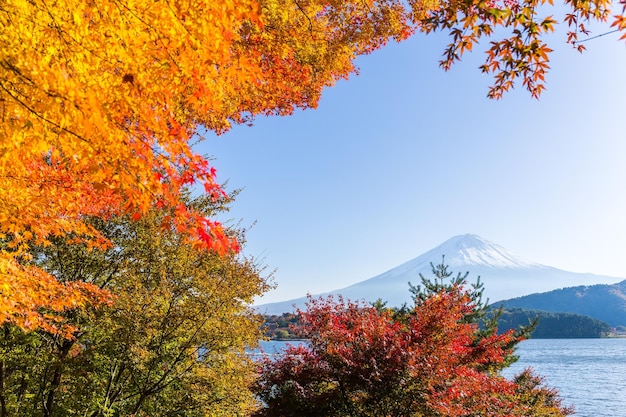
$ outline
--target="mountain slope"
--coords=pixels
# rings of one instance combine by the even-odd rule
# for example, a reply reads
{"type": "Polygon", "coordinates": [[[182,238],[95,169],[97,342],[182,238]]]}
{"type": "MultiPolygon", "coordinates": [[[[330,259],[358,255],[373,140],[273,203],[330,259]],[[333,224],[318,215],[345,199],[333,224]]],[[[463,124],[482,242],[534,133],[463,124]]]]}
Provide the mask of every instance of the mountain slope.
{"type": "Polygon", "coordinates": [[[506,308],[516,308],[540,310],[552,312],[562,312],[586,315],[605,322],[614,327],[621,326],[626,326],[626,280],[615,284],[606,285],[579,286],[561,289],[539,294],[533,294],[493,303],[497,306],[502,305],[506,308]]]}
{"type": "MultiPolygon", "coordinates": [[[[380,298],[388,302],[388,306],[397,306],[411,302],[408,283],[419,284],[421,280],[419,274],[431,277],[431,263],[436,264],[441,263],[443,255],[450,271],[464,273],[469,270],[469,281],[474,282],[479,275],[485,286],[485,296],[492,300],[506,299],[533,293],[547,291],[568,286],[616,282],[619,278],[587,274],[572,273],[525,260],[509,252],[502,247],[475,235],[467,234],[454,237],[431,250],[395,268],[369,279],[344,288],[314,296],[341,295],[345,298],[370,302],[380,298]]],[[[277,314],[293,311],[295,306],[302,308],[306,302],[306,296],[296,299],[275,303],[258,305],[259,312],[265,314],[277,314]]]]}

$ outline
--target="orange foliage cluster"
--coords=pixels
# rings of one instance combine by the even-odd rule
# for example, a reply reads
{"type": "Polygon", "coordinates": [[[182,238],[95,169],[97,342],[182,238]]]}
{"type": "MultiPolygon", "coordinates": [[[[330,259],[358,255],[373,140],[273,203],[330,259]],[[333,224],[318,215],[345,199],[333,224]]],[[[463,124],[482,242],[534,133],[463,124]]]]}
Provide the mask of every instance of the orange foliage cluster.
{"type": "MultiPolygon", "coordinates": [[[[75,292],[61,287],[50,277],[32,287],[32,268],[28,268],[28,245],[47,243],[49,236],[69,236],[91,246],[102,247],[109,243],[84,222],[85,216],[107,217],[124,213],[138,219],[152,206],[170,208],[176,212],[167,225],[185,233],[193,244],[222,253],[237,249],[237,243],[215,222],[193,211],[180,200],[183,188],[201,183],[208,194],[223,195],[212,167],[189,144],[200,126],[221,134],[233,123],[244,123],[259,115],[286,115],[298,108],[316,107],[323,89],[355,71],[354,59],[393,40],[401,41],[417,31],[449,30],[453,38],[442,65],[447,67],[497,26],[514,27],[512,37],[493,44],[483,71],[496,73],[496,84],[489,95],[499,97],[519,76],[534,96],[541,92],[550,49],[540,41],[541,33],[552,30],[553,18],[536,19],[536,8],[546,0],[509,0],[501,5],[485,0],[297,0],[182,0],[174,2],[143,0],[5,0],[0,6],[0,159],[0,251],[0,321],[15,321],[29,328],[40,308],[56,311],[89,301],[93,290],[77,284],[75,292]]],[[[573,11],[567,22],[581,32],[586,19],[607,19],[609,0],[577,0],[569,3],[573,11]]],[[[623,16],[614,23],[624,30],[623,16]]]]}

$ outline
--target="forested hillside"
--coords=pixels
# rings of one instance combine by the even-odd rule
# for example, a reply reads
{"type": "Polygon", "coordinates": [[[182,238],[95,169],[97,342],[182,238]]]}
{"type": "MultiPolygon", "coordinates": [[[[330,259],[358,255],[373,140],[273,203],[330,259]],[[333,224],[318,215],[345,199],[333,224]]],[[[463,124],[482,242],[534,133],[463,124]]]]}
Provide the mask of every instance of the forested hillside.
{"type": "Polygon", "coordinates": [[[583,315],[568,313],[559,313],[531,310],[527,310],[515,308],[504,310],[501,317],[498,322],[499,332],[505,332],[510,329],[515,329],[523,325],[527,325],[536,318],[538,318],[538,324],[531,336],[533,338],[594,338],[606,336],[611,332],[610,326],[605,322],[583,315]]]}
{"type": "Polygon", "coordinates": [[[604,321],[613,327],[626,326],[626,280],[614,284],[606,285],[580,286],[560,289],[544,293],[534,294],[497,302],[492,305],[496,306],[503,305],[505,309],[518,308],[530,310],[539,310],[551,312],[560,312],[580,314],[592,317],[598,320],[604,321]]]}

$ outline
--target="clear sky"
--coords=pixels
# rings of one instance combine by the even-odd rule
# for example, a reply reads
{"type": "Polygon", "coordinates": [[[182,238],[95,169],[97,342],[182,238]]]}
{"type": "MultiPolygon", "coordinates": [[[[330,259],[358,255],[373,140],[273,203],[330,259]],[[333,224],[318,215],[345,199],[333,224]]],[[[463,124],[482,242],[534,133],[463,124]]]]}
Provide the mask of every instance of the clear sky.
{"type": "MultiPolygon", "coordinates": [[[[228,181],[227,189],[244,188],[227,217],[251,228],[244,252],[263,260],[269,271],[275,269],[276,288],[259,301],[272,302],[341,288],[374,276],[415,257],[455,235],[473,233],[500,245],[524,258],[573,272],[590,272],[626,278],[626,46],[615,33],[587,42],[588,51],[581,55],[562,42],[564,34],[556,34],[546,90],[538,102],[520,87],[497,102],[485,98],[491,78],[478,70],[484,55],[478,51],[467,56],[448,73],[438,68],[438,60],[447,41],[447,36],[419,36],[402,44],[394,44],[358,60],[361,74],[327,89],[318,108],[287,117],[259,118],[252,127],[240,126],[220,137],[209,136],[196,150],[213,157],[220,181],[228,181]]],[[[611,29],[599,28],[594,35],[611,29]]]]}

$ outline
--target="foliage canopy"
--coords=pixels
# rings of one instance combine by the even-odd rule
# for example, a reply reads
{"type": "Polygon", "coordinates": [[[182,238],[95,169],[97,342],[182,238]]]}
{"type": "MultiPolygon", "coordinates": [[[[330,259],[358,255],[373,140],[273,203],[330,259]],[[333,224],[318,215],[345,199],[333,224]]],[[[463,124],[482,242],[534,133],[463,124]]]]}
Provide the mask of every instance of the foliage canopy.
{"type": "MultiPolygon", "coordinates": [[[[186,236],[190,243],[223,254],[238,247],[218,223],[184,204],[181,189],[195,183],[201,183],[208,194],[216,198],[224,195],[207,160],[193,151],[192,142],[200,126],[221,134],[233,123],[244,123],[259,115],[288,115],[298,108],[316,107],[323,89],[355,72],[354,59],[386,44],[390,40],[403,40],[417,32],[448,31],[452,38],[441,65],[446,69],[483,38],[493,35],[498,27],[510,28],[511,34],[491,43],[483,70],[496,76],[489,95],[498,98],[519,79],[534,97],[541,93],[550,50],[541,37],[554,29],[555,17],[538,15],[552,0],[224,0],[181,0],[176,2],[140,0],[5,0],[0,5],[0,190],[0,237],[3,243],[0,252],[0,322],[11,321],[25,328],[53,328],[55,314],[68,308],[106,301],[107,293],[85,283],[62,285],[40,269],[28,265],[28,246],[48,243],[53,236],[70,236],[97,248],[111,243],[84,219],[92,215],[105,219],[118,215],[129,215],[138,220],[153,206],[169,208],[174,214],[163,220],[165,227],[174,227],[186,236]]],[[[575,43],[588,21],[609,19],[611,0],[568,0],[564,21],[571,29],[568,42],[575,43]]],[[[620,31],[626,29],[623,9],[611,23],[620,31]]]]}

